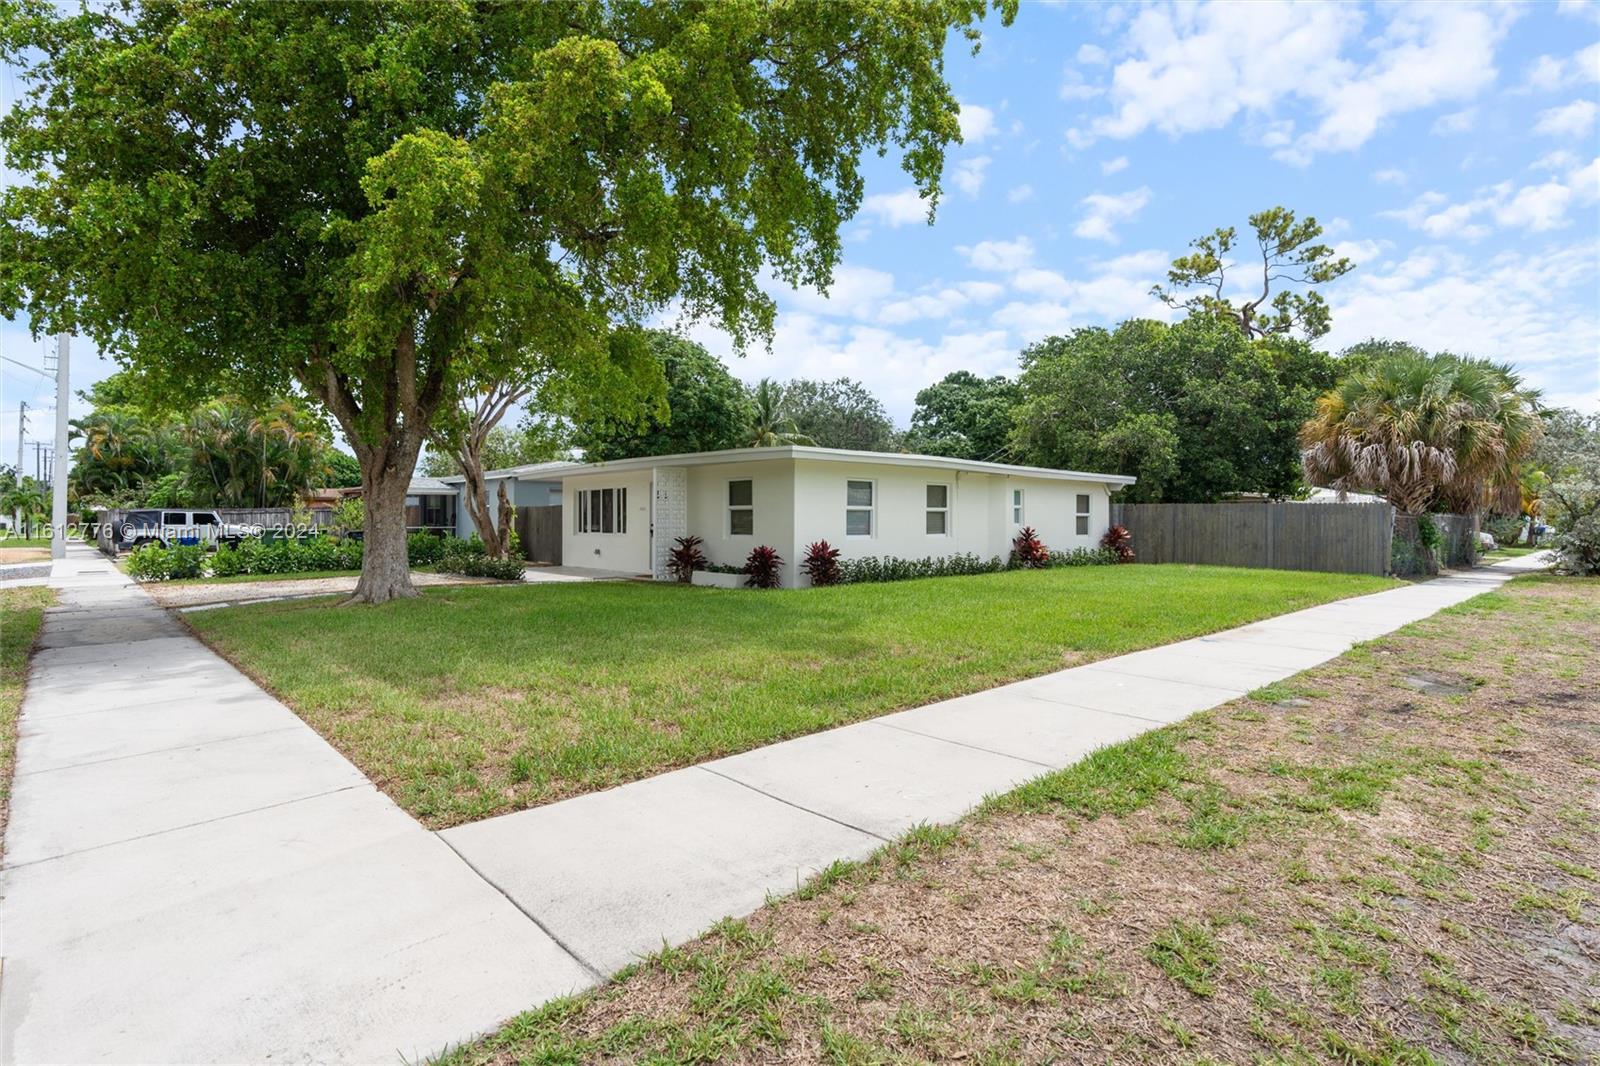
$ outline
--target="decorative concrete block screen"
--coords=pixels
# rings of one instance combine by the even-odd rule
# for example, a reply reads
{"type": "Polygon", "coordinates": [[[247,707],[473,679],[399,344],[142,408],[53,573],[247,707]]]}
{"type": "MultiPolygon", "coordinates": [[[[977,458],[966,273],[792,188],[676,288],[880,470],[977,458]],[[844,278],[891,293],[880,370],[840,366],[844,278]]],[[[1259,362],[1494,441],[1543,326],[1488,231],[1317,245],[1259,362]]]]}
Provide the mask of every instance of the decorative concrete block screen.
{"type": "Polygon", "coordinates": [[[652,574],[657,580],[667,580],[671,577],[668,567],[674,540],[688,534],[688,470],[680,466],[655,467],[653,471],[654,494],[652,504],[653,555],[652,574]]]}
{"type": "Polygon", "coordinates": [[[1145,563],[1181,563],[1384,575],[1389,571],[1394,508],[1386,503],[1220,503],[1216,504],[1112,504],[1112,522],[1129,528],[1138,562],[1145,563]]]}

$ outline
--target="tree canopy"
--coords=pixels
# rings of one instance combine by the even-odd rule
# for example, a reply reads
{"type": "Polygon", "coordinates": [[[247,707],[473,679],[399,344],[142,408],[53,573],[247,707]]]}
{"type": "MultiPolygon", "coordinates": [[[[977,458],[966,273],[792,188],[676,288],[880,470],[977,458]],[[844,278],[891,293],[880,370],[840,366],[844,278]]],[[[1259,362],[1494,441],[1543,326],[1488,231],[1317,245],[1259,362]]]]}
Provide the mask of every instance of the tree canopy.
{"type": "Polygon", "coordinates": [[[783,386],[782,408],[785,415],[792,419],[799,433],[812,439],[821,447],[875,451],[895,450],[898,446],[898,435],[880,400],[858,381],[842,377],[831,381],[793,379],[783,386]]]}
{"type": "Polygon", "coordinates": [[[621,417],[603,412],[575,420],[573,442],[592,461],[725,449],[741,446],[753,412],[748,390],[729,372],[726,366],[697,343],[668,332],[651,330],[647,337],[652,356],[659,361],[666,386],[664,411],[645,411],[642,418],[621,417]]]}
{"type": "Polygon", "coordinates": [[[984,378],[964,370],[953,372],[916,394],[916,405],[904,443],[913,452],[985,461],[1004,462],[1011,450],[1010,437],[1016,408],[1022,398],[1022,391],[1016,382],[1002,375],[984,378]]]}
{"type": "Polygon", "coordinates": [[[1219,316],[1233,323],[1245,337],[1252,339],[1298,331],[1311,340],[1328,333],[1330,322],[1326,301],[1313,286],[1333,281],[1355,267],[1348,258],[1335,256],[1331,248],[1316,241],[1324,231],[1314,217],[1298,220],[1294,211],[1278,206],[1249,216],[1256,243],[1256,255],[1238,264],[1230,257],[1238,238],[1234,227],[1220,228],[1191,242],[1194,252],[1173,261],[1167,280],[1174,290],[1199,289],[1195,295],[1183,296],[1158,284],[1150,291],[1170,306],[1196,313],[1219,316]],[[1226,291],[1239,280],[1228,275],[1236,265],[1254,296],[1235,298],[1226,291]],[[1259,261],[1259,283],[1255,274],[1257,257],[1259,261]],[[1285,286],[1303,286],[1305,291],[1285,286]]]}
{"type": "MultiPolygon", "coordinates": [[[[22,97],[0,124],[9,165],[23,177],[0,197],[0,313],[29,315],[35,332],[77,331],[193,402],[222,391],[262,397],[302,389],[335,417],[361,465],[367,510],[366,551],[357,598],[372,603],[411,593],[405,558],[403,497],[424,440],[465,390],[513,373],[530,358],[545,358],[576,389],[636,391],[652,403],[663,387],[637,325],[669,304],[717,323],[739,343],[770,334],[775,307],[757,283],[763,268],[788,285],[826,285],[840,254],[839,228],[862,204],[861,155],[893,146],[918,191],[937,202],[945,145],[959,138],[958,105],[944,75],[945,38],[955,28],[975,41],[987,1],[786,3],[338,4],[151,4],[61,12],[48,0],[21,0],[9,9],[0,55],[22,70],[22,97]]],[[[1015,0],[1000,0],[1002,22],[1014,17],[1015,0]]]]}
{"type": "Polygon", "coordinates": [[[1084,328],[1034,344],[1023,352],[1014,444],[1020,460],[1042,466],[1136,475],[1140,482],[1123,493],[1131,502],[1210,502],[1234,493],[1255,492],[1283,498],[1300,486],[1300,461],[1296,435],[1316,396],[1334,382],[1334,362],[1304,342],[1286,338],[1252,342],[1232,323],[1209,316],[1196,316],[1173,325],[1147,320],[1130,320],[1113,329],[1084,328]]]}

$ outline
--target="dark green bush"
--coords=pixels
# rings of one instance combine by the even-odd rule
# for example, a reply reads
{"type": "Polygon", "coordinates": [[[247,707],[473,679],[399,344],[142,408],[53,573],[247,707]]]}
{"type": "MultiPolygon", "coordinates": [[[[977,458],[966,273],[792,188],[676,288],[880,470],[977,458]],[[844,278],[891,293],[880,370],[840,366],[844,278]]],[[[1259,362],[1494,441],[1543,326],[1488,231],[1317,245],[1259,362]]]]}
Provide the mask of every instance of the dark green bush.
{"type": "Polygon", "coordinates": [[[444,553],[447,542],[446,538],[428,531],[418,531],[409,535],[407,539],[408,564],[413,567],[436,564],[444,553]]]}

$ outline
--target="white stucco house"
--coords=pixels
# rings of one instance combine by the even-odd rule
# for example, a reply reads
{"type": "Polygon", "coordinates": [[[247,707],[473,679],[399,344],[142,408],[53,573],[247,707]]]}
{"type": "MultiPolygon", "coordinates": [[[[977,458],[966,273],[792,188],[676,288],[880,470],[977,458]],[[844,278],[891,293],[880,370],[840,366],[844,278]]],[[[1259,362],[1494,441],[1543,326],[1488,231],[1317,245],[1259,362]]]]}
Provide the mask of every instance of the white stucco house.
{"type": "MultiPolygon", "coordinates": [[[[1030,525],[1053,551],[1095,547],[1109,523],[1110,493],[1135,481],[1133,477],[1019,466],[922,455],[784,446],[636,458],[599,463],[545,463],[488,473],[491,494],[502,479],[517,506],[561,506],[561,560],[564,566],[669,578],[668,555],[677,537],[695,535],[710,562],[739,567],[757,544],[774,547],[784,560],[783,584],[797,585],[798,565],[808,544],[825,539],[847,558],[882,556],[917,558],[957,554],[1006,555],[1019,529],[1030,525]]],[[[459,535],[471,535],[464,507],[457,507],[459,535]]]]}

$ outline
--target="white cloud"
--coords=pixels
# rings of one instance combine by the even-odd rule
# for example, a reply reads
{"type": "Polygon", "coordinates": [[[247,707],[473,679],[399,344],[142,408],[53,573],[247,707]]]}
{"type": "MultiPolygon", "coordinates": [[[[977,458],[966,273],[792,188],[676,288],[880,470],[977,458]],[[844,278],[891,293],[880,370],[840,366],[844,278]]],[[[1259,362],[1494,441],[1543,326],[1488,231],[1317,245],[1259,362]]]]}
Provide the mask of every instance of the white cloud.
{"type": "Polygon", "coordinates": [[[963,143],[971,145],[980,143],[995,131],[995,115],[991,109],[973,104],[961,103],[958,117],[963,143]]]}
{"type": "Polygon", "coordinates": [[[915,187],[908,187],[894,193],[868,195],[863,202],[862,210],[882,223],[893,228],[919,223],[926,223],[928,216],[928,203],[922,199],[915,187]]]}
{"type": "Polygon", "coordinates": [[[1566,58],[1544,55],[1538,56],[1528,70],[1527,85],[1534,90],[1548,92],[1580,85],[1600,82],[1600,42],[1583,49],[1566,58]]]}
{"type": "Polygon", "coordinates": [[[1015,332],[1023,345],[1048,335],[1091,324],[1113,324],[1136,316],[1168,321],[1174,312],[1148,293],[1153,284],[1163,279],[1170,260],[1164,251],[1146,250],[1090,264],[1083,277],[1069,277],[1056,270],[1026,267],[1012,275],[1010,291],[1033,299],[1013,299],[995,311],[991,321],[1015,332]]]}
{"type": "Polygon", "coordinates": [[[814,314],[858,318],[871,317],[877,313],[877,308],[895,292],[895,278],[891,273],[861,266],[845,264],[835,268],[833,282],[826,295],[809,288],[792,289],[764,277],[764,287],[778,294],[784,305],[814,314]]]}
{"type": "Polygon", "coordinates": [[[1377,184],[1402,186],[1408,182],[1409,178],[1404,170],[1393,168],[1384,168],[1373,173],[1372,178],[1377,184]]]}
{"type": "Polygon", "coordinates": [[[1126,193],[1111,195],[1098,193],[1087,196],[1080,202],[1085,212],[1074,228],[1074,233],[1081,238],[1117,243],[1118,238],[1114,230],[1117,224],[1135,218],[1151,200],[1151,191],[1147,186],[1126,193]]]}
{"type": "Polygon", "coordinates": [[[1469,132],[1474,128],[1477,118],[1477,109],[1471,107],[1441,116],[1432,124],[1432,133],[1440,135],[1459,134],[1469,132]]]}
{"type": "Polygon", "coordinates": [[[1034,199],[1035,192],[1032,185],[1024,183],[1010,189],[1007,194],[1008,201],[1012,203],[1021,203],[1034,199]]]}
{"type": "Polygon", "coordinates": [[[1332,246],[1333,256],[1348,258],[1358,266],[1366,266],[1383,258],[1392,246],[1390,242],[1367,239],[1334,242],[1332,246]]]}
{"type": "Polygon", "coordinates": [[[1531,164],[1528,169],[1532,170],[1553,171],[1561,171],[1568,170],[1577,165],[1579,159],[1572,152],[1564,149],[1559,149],[1545,154],[1531,164]]]}
{"type": "Polygon", "coordinates": [[[1109,63],[1109,56],[1105,49],[1091,43],[1085,43],[1079,47],[1076,56],[1078,62],[1087,65],[1102,66],[1109,63]]]}
{"type": "Polygon", "coordinates": [[[1519,187],[1510,180],[1477,190],[1472,198],[1455,203],[1437,190],[1424,193],[1403,209],[1380,212],[1380,216],[1395,218],[1435,239],[1478,240],[1499,228],[1526,233],[1543,232],[1566,227],[1568,210],[1573,203],[1594,200],[1600,161],[1584,166],[1571,165],[1564,177],[1557,175],[1549,180],[1519,187]]]}
{"type": "Polygon", "coordinates": [[[952,181],[959,190],[969,196],[977,196],[984,184],[987,168],[992,162],[991,157],[986,155],[963,160],[957,163],[952,172],[952,181]]]}
{"type": "Polygon", "coordinates": [[[1217,3],[1141,9],[1129,22],[1125,42],[1131,57],[1113,67],[1109,112],[1068,134],[1079,148],[1099,137],[1126,139],[1153,128],[1174,135],[1219,128],[1243,116],[1265,129],[1263,138],[1281,160],[1303,166],[1318,153],[1358,149],[1391,116],[1451,101],[1470,99],[1493,82],[1495,49],[1516,12],[1495,6],[1459,4],[1388,8],[1389,19],[1375,34],[1366,29],[1360,8],[1343,4],[1295,4],[1276,0],[1247,4],[1217,3]],[[1292,105],[1309,115],[1306,129],[1279,112],[1292,105]]]}
{"type": "Polygon", "coordinates": [[[1119,156],[1102,162],[1101,167],[1102,174],[1107,176],[1115,174],[1127,168],[1129,164],[1129,160],[1127,156],[1119,156]]]}
{"type": "Polygon", "coordinates": [[[1069,67],[1064,70],[1058,92],[1060,99],[1068,101],[1083,101],[1093,99],[1103,95],[1105,91],[1102,87],[1088,81],[1080,70],[1073,67],[1069,67]]]}
{"type": "Polygon", "coordinates": [[[1011,241],[983,241],[971,246],[957,246],[957,251],[964,256],[973,267],[985,271],[1008,272],[1018,270],[1031,260],[1034,252],[1034,246],[1027,237],[1023,236],[1011,241]]]}
{"type": "Polygon", "coordinates": [[[1545,390],[1547,403],[1600,409],[1600,361],[1596,357],[1595,337],[1600,336],[1600,308],[1592,298],[1593,270],[1600,248],[1592,239],[1568,247],[1529,252],[1505,252],[1486,260],[1438,249],[1415,251],[1386,270],[1359,271],[1328,291],[1334,329],[1325,340],[1332,351],[1373,336],[1416,341],[1425,347],[1512,361],[1532,384],[1545,390]]]}
{"type": "Polygon", "coordinates": [[[1534,133],[1557,137],[1586,137],[1594,128],[1600,109],[1594,102],[1586,99],[1576,99],[1567,104],[1541,111],[1534,126],[1534,133]]]}

